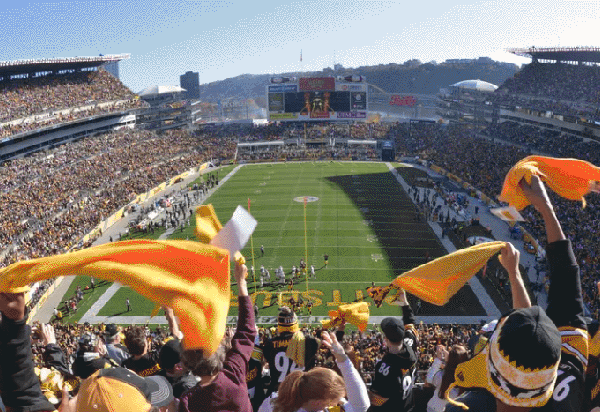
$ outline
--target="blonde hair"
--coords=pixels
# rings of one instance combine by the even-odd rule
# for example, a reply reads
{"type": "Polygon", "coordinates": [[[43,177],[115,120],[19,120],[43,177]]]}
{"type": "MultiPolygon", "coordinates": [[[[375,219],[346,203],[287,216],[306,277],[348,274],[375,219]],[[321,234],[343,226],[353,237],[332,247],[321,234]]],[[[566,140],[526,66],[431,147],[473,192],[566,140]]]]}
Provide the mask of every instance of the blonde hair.
{"type": "Polygon", "coordinates": [[[332,370],[327,368],[317,367],[307,372],[299,371],[295,371],[289,374],[279,386],[278,396],[274,401],[275,410],[278,412],[295,412],[310,400],[339,399],[346,395],[345,383],[342,377],[332,370]]]}

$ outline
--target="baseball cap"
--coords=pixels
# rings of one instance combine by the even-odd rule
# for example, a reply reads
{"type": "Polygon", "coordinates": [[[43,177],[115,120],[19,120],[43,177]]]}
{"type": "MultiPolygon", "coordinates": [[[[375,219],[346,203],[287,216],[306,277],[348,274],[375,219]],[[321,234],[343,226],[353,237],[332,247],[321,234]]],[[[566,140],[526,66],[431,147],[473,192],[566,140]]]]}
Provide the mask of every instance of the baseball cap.
{"type": "Polygon", "coordinates": [[[106,412],[139,411],[146,410],[149,405],[160,407],[168,405],[173,399],[172,387],[164,377],[160,376],[140,377],[132,371],[125,368],[112,368],[99,370],[81,383],[77,398],[76,409],[83,411],[106,412]]]}
{"type": "Polygon", "coordinates": [[[560,361],[561,345],[560,332],[542,308],[535,306],[528,308],[514,310],[500,320],[491,337],[487,346],[471,360],[458,365],[455,374],[455,381],[446,392],[446,399],[454,404],[461,404],[448,398],[451,387],[458,386],[464,388],[484,388],[506,405],[535,408],[545,405],[552,395],[560,361]]]}
{"type": "Polygon", "coordinates": [[[107,338],[113,339],[114,338],[120,333],[119,328],[114,324],[109,324],[105,326],[104,335],[107,338]]]}
{"type": "Polygon", "coordinates": [[[163,370],[167,370],[172,369],[175,365],[181,361],[181,356],[182,350],[181,341],[178,339],[169,339],[165,344],[160,350],[159,355],[159,365],[163,370]]]}
{"type": "Polygon", "coordinates": [[[381,328],[383,332],[385,337],[391,342],[395,343],[399,343],[403,341],[404,335],[405,330],[403,321],[394,317],[388,317],[383,319],[381,323],[381,328]]]}

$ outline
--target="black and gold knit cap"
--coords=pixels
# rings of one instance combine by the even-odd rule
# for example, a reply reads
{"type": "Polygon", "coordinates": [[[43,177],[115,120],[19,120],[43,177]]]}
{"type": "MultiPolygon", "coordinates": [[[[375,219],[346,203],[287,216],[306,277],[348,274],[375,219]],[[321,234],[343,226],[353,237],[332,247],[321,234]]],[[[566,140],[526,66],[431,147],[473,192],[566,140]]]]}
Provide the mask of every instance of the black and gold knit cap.
{"type": "Polygon", "coordinates": [[[283,326],[292,326],[298,322],[298,319],[295,313],[289,308],[285,306],[280,308],[280,311],[278,317],[278,325],[283,326]]]}
{"type": "MultiPolygon", "coordinates": [[[[469,361],[459,364],[455,373],[455,382],[451,387],[457,386],[465,388],[484,388],[506,405],[525,407],[539,407],[545,405],[552,395],[560,361],[561,347],[561,336],[555,325],[542,308],[534,306],[529,308],[515,310],[500,320],[488,344],[482,352],[469,361]]],[[[450,387],[445,396],[453,404],[464,405],[448,398],[450,387]]]]}

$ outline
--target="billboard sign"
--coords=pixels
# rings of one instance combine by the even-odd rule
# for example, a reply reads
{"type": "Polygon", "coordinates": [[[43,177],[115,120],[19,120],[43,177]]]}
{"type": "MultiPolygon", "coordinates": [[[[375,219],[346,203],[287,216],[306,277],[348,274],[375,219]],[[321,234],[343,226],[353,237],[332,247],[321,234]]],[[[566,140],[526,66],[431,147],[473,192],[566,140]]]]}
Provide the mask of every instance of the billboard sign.
{"type": "Polygon", "coordinates": [[[392,95],[390,98],[389,105],[400,106],[408,106],[412,107],[416,105],[417,102],[414,96],[408,96],[392,95]]]}
{"type": "Polygon", "coordinates": [[[297,92],[298,90],[298,86],[294,84],[289,84],[284,85],[272,85],[268,86],[268,89],[269,93],[278,93],[297,92]]]}

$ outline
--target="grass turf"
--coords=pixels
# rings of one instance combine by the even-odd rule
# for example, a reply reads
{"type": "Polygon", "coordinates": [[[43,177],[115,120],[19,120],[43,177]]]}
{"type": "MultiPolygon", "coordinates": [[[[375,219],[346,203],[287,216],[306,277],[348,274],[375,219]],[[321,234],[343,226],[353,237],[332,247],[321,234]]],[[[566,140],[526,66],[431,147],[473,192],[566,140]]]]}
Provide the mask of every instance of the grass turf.
{"type": "MultiPolygon", "coordinates": [[[[418,215],[417,210],[384,163],[315,162],[250,165],[242,167],[209,198],[223,224],[229,219],[238,205],[247,206],[248,197],[251,201],[251,214],[259,221],[252,240],[254,255],[250,242],[242,252],[246,258],[248,267],[254,266],[257,281],[261,265],[270,271],[272,283],[276,282],[275,268],[282,265],[289,281],[292,265],[298,266],[301,258],[315,266],[317,279],[308,281],[308,293],[304,275],[290,292],[287,287],[279,288],[267,284],[262,291],[249,274],[250,292],[259,291],[256,299],[260,316],[274,316],[277,312],[277,307],[293,295],[314,301],[312,315],[323,316],[339,304],[362,298],[371,281],[383,286],[398,275],[427,261],[427,256],[435,258],[446,253],[428,224],[418,215]],[[313,197],[306,205],[306,224],[307,242],[305,248],[304,196],[313,197]],[[329,264],[325,268],[323,256],[329,255],[329,264]],[[259,252],[262,244],[265,251],[264,256],[259,252]]],[[[447,305],[439,307],[423,303],[421,315],[486,315],[470,287],[463,287],[447,305]]],[[[155,305],[127,288],[122,288],[106,304],[98,315],[148,315],[155,305]],[[133,311],[124,313],[126,296],[130,297],[133,311]]],[[[391,315],[401,313],[398,307],[386,303],[380,308],[370,307],[371,315],[391,315]]],[[[195,239],[193,225],[171,235],[171,239],[195,239]]],[[[238,315],[234,297],[229,315],[238,315]]],[[[219,173],[219,180],[230,170],[231,166],[219,173]]],[[[398,166],[398,171],[402,174],[408,171],[398,166]]],[[[233,284],[232,296],[237,292],[233,284]]],[[[78,314],[82,314],[83,305],[78,314]]]]}

